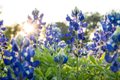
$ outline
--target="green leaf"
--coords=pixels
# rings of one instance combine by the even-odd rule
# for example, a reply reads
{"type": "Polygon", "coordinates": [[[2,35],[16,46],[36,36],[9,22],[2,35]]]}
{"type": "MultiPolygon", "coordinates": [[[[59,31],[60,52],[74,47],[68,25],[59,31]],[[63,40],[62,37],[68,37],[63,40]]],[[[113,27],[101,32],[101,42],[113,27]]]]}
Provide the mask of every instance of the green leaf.
{"type": "Polygon", "coordinates": [[[97,64],[95,58],[93,56],[89,56],[90,61],[94,64],[97,64]]]}
{"type": "Polygon", "coordinates": [[[35,74],[39,76],[44,77],[44,76],[40,68],[36,68],[35,70],[35,74]]]}
{"type": "Polygon", "coordinates": [[[47,77],[51,75],[52,73],[52,67],[49,67],[46,72],[45,75],[47,77]]]}
{"type": "Polygon", "coordinates": [[[69,72],[72,68],[72,67],[66,64],[63,66],[63,72],[69,72]]]}
{"type": "Polygon", "coordinates": [[[120,58],[119,56],[117,60],[120,62],[120,58]]]}
{"type": "Polygon", "coordinates": [[[103,66],[97,65],[96,65],[99,70],[99,71],[103,71],[105,70],[101,67],[103,66]]]}
{"type": "Polygon", "coordinates": [[[75,74],[71,73],[70,75],[69,73],[69,77],[68,80],[76,80],[75,74]]]}
{"type": "Polygon", "coordinates": [[[57,80],[57,77],[56,76],[51,79],[52,80],[57,80]]]}
{"type": "Polygon", "coordinates": [[[112,64],[107,64],[105,67],[105,69],[109,69],[111,65],[112,64]]]}

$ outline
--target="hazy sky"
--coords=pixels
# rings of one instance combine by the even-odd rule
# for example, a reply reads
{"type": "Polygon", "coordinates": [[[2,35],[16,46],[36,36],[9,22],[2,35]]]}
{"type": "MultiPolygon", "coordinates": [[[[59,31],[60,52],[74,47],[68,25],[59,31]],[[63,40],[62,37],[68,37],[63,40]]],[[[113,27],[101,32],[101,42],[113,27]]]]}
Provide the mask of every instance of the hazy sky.
{"type": "Polygon", "coordinates": [[[65,21],[65,18],[67,14],[70,14],[72,9],[76,6],[81,10],[84,12],[95,12],[97,11],[103,14],[104,14],[109,11],[114,9],[115,10],[119,10],[120,8],[120,1],[118,0],[0,0],[0,9],[2,6],[2,17],[4,20],[6,25],[7,24],[13,24],[15,22],[22,22],[26,20],[27,19],[27,15],[32,13],[30,12],[35,8],[36,8],[41,11],[40,12],[44,13],[44,22],[45,20],[48,24],[49,23],[57,21],[65,21]]]}

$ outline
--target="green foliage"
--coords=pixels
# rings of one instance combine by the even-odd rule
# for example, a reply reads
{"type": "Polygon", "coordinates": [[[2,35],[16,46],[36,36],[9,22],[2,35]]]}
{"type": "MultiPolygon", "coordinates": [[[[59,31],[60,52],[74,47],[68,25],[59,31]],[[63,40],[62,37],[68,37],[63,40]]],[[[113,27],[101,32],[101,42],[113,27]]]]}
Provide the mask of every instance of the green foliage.
{"type": "MultiPolygon", "coordinates": [[[[77,65],[76,58],[78,57],[72,56],[69,54],[68,57],[69,60],[68,60],[67,64],[62,65],[60,68],[61,72],[61,76],[62,80],[77,80],[76,77],[76,75],[78,75],[78,79],[81,80],[118,80],[120,77],[120,72],[116,73],[114,73],[109,70],[110,64],[106,64],[104,58],[105,55],[104,54],[99,58],[94,58],[96,57],[89,55],[91,56],[86,56],[79,58],[79,72],[80,73],[76,74],[77,65]]],[[[36,53],[37,53],[35,57],[35,59],[39,59],[41,62],[40,66],[39,67],[35,69],[35,72],[36,80],[57,80],[58,75],[59,71],[59,66],[58,64],[54,62],[54,58],[55,54],[56,54],[58,53],[53,53],[53,55],[49,54],[49,50],[45,48],[43,51],[41,51],[38,49],[36,49],[36,53]]]]}
{"type": "Polygon", "coordinates": [[[98,23],[103,17],[104,16],[97,12],[95,13],[91,13],[89,16],[86,12],[86,17],[85,21],[89,24],[88,27],[88,28],[90,31],[96,29],[94,28],[98,28],[97,22],[98,23]]]}
{"type": "MultiPolygon", "coordinates": [[[[6,76],[5,70],[5,66],[4,68],[5,64],[4,66],[3,60],[0,60],[0,77],[2,77],[6,76]]],[[[1,56],[0,55],[0,57],[1,57],[1,56]]]]}
{"type": "Polygon", "coordinates": [[[61,29],[62,32],[60,33],[64,34],[68,32],[68,27],[65,23],[61,22],[56,22],[57,26],[61,29]]]}
{"type": "MultiPolygon", "coordinates": [[[[43,48],[42,52],[41,50],[37,48],[36,51],[35,57],[34,58],[35,60],[39,60],[40,61],[40,65],[35,69],[35,80],[58,80],[59,72],[60,70],[61,78],[63,80],[77,80],[76,75],[79,75],[78,76],[78,80],[119,80],[120,76],[120,72],[115,73],[110,70],[109,69],[111,64],[106,64],[105,60],[104,59],[105,54],[103,52],[103,54],[100,58],[96,58],[96,57],[90,55],[81,57],[80,59],[79,57],[78,73],[78,74],[76,74],[77,65],[76,58],[78,57],[72,56],[73,55],[67,53],[66,51],[68,48],[65,49],[65,53],[68,57],[68,61],[67,63],[60,66],[60,65],[54,62],[54,56],[59,53],[53,52],[53,55],[51,55],[49,50],[45,48],[43,48]]],[[[3,61],[0,60],[0,68],[4,68],[4,70],[2,70],[0,69],[0,73],[3,73],[1,74],[0,75],[1,76],[6,76],[5,72],[5,68],[4,65],[3,66],[3,61]]]]}
{"type": "MultiPolygon", "coordinates": [[[[68,33],[68,27],[65,23],[61,22],[56,22],[57,25],[61,30],[62,35],[68,33]]],[[[69,38],[64,37],[60,38],[65,41],[69,39],[69,38]]]]}
{"type": "Polygon", "coordinates": [[[13,37],[11,36],[15,37],[20,30],[19,24],[15,24],[14,26],[7,26],[6,25],[7,29],[5,32],[6,37],[10,39],[13,37]]]}

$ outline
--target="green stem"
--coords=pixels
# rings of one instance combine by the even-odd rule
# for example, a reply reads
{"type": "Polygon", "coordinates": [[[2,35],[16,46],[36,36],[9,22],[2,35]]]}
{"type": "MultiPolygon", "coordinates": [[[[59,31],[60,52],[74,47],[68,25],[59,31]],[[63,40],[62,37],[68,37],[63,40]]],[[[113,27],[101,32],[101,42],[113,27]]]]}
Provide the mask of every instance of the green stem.
{"type": "Polygon", "coordinates": [[[79,56],[78,52],[79,48],[78,50],[79,46],[78,47],[79,42],[77,34],[77,31],[76,34],[76,44],[77,42],[76,47],[76,55],[77,53],[76,64],[77,67],[76,72],[76,76],[77,80],[78,80],[79,70],[79,56]]]}
{"type": "Polygon", "coordinates": [[[79,70],[79,57],[77,55],[77,61],[76,59],[77,63],[77,80],[78,80],[79,70]]]}
{"type": "Polygon", "coordinates": [[[58,80],[62,80],[62,79],[61,76],[62,78],[61,73],[61,64],[59,64],[58,67],[58,80]]]}

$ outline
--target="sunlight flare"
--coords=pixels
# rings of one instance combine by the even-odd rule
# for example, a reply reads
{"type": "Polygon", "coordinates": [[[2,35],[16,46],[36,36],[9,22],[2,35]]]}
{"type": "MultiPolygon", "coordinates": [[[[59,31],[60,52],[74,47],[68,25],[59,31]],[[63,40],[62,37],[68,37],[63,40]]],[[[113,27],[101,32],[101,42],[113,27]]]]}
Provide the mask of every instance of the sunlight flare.
{"type": "Polygon", "coordinates": [[[23,25],[23,31],[28,34],[33,33],[35,30],[34,26],[32,24],[26,23],[23,25]]]}

